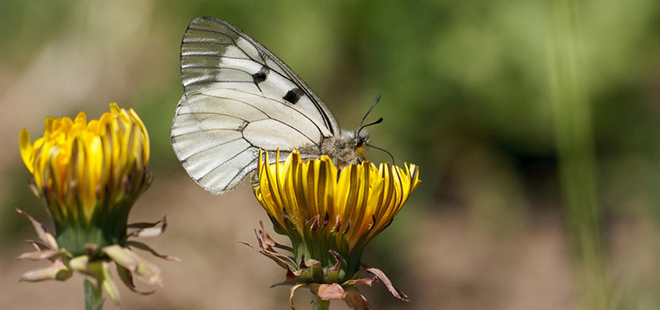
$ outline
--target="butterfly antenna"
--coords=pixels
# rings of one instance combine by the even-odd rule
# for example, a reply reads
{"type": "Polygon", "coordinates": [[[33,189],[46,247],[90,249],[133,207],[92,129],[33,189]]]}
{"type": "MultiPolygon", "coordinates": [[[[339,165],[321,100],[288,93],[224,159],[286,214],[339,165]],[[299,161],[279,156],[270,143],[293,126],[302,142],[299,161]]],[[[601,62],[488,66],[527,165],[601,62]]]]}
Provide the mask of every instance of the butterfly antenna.
{"type": "Polygon", "coordinates": [[[381,151],[384,152],[389,155],[392,161],[392,165],[395,165],[395,159],[393,155],[388,151],[382,148],[377,147],[370,144],[365,144],[370,147],[381,151]]]}
{"type": "Polygon", "coordinates": [[[364,121],[377,104],[379,101],[381,97],[381,94],[378,94],[374,102],[370,108],[364,116],[360,123],[359,129],[358,130],[356,134],[356,136],[359,136],[359,134],[363,128],[373,125],[378,124],[383,121],[383,118],[382,117],[378,120],[374,122],[363,126],[364,121]]]}

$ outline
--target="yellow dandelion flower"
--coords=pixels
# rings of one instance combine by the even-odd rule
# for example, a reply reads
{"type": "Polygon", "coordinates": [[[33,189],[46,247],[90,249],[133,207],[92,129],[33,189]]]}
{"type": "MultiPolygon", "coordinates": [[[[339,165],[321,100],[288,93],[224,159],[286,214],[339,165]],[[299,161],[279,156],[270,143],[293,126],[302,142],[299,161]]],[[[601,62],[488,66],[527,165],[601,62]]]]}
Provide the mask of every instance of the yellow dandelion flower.
{"type": "MultiPolygon", "coordinates": [[[[110,104],[110,113],[106,113],[98,120],[87,121],[86,113],[82,112],[73,120],[67,117],[59,118],[46,118],[44,135],[31,144],[29,132],[25,129],[20,132],[19,143],[22,158],[27,168],[33,175],[33,183],[36,194],[45,200],[54,219],[58,229],[64,229],[74,222],[86,226],[105,213],[121,213],[127,215],[133,202],[151,183],[151,175],[147,169],[149,158],[149,143],[148,134],[144,125],[133,109],[128,111],[119,108],[116,104],[110,104]],[[129,209],[117,212],[110,209],[129,209]],[[124,200],[128,203],[116,203],[124,200]]],[[[58,236],[63,233],[58,230],[58,236]]]]}
{"type": "Polygon", "coordinates": [[[384,282],[395,296],[407,300],[406,295],[395,289],[384,274],[377,269],[361,267],[361,255],[366,245],[389,225],[415,188],[420,184],[418,166],[405,164],[405,169],[387,164],[376,165],[367,161],[338,169],[327,156],[304,162],[295,150],[285,161],[281,162],[278,153],[276,160],[271,163],[268,153],[262,153],[258,168],[258,179],[253,185],[255,196],[268,214],[276,232],[290,237],[292,247],[276,244],[263,229],[258,233],[259,251],[287,269],[287,277],[284,283],[294,285],[293,291],[303,287],[308,288],[322,299],[344,299],[350,306],[359,303],[367,307],[366,299],[353,287],[358,284],[371,284],[370,279],[360,278],[365,270],[384,282]],[[293,253],[293,260],[275,251],[276,247],[293,253]]]}
{"type": "MultiPolygon", "coordinates": [[[[20,132],[19,143],[21,156],[27,168],[32,174],[31,187],[36,195],[43,200],[55,224],[55,235],[50,234],[30,216],[19,210],[17,211],[29,219],[37,231],[41,242],[32,242],[38,251],[22,254],[19,259],[49,259],[54,262],[50,267],[25,273],[20,279],[26,281],[38,281],[50,279],[67,280],[75,270],[82,273],[98,290],[102,287],[112,299],[118,302],[118,295],[107,269],[108,262],[116,262],[122,280],[133,290],[132,273],[152,284],[162,284],[159,269],[130,251],[130,246],[151,250],[145,245],[128,239],[129,237],[152,236],[162,233],[166,225],[164,220],[154,223],[127,224],[129,213],[135,201],[150,186],[152,175],[148,168],[150,152],[148,132],[135,110],[120,109],[114,102],[110,106],[110,112],[103,114],[100,119],[88,121],[85,112],[80,112],[73,120],[67,117],[46,119],[43,136],[31,143],[29,132],[25,129],[20,132]]],[[[168,259],[176,259],[168,256],[156,255],[168,259]]]]}

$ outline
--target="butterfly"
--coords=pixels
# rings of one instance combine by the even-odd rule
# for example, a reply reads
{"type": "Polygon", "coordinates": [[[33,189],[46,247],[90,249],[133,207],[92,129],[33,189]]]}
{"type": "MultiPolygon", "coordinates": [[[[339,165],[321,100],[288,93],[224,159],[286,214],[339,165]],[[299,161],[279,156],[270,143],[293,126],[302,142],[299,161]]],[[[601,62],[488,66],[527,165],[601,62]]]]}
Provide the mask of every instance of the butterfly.
{"type": "Polygon", "coordinates": [[[283,159],[294,150],[298,150],[303,158],[316,158],[327,154],[338,167],[359,162],[363,159],[362,153],[369,138],[361,123],[360,129],[354,132],[341,130],[337,121],[328,108],[301,78],[281,60],[259,42],[227,22],[211,17],[199,17],[191,22],[183,36],[180,52],[180,69],[184,93],[177,106],[171,130],[171,143],[178,158],[189,175],[206,190],[215,194],[223,194],[235,188],[241,180],[257,168],[259,157],[259,149],[272,152],[279,150],[283,159]]]}

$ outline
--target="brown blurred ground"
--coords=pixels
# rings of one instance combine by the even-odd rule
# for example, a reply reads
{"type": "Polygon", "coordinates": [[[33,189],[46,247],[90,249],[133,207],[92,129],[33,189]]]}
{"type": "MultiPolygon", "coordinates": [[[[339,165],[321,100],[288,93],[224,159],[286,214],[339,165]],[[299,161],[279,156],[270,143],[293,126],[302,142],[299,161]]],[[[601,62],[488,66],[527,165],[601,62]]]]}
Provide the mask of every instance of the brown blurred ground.
{"type": "MultiPolygon", "coordinates": [[[[407,292],[412,301],[406,304],[389,297],[381,284],[366,290],[376,309],[575,309],[575,289],[560,214],[546,211],[532,212],[512,235],[503,237],[475,226],[466,213],[450,206],[431,213],[420,213],[415,205],[408,205],[404,211],[417,224],[407,229],[414,238],[405,241],[405,247],[387,250],[407,253],[403,268],[408,270],[391,277],[397,286],[407,292]]],[[[168,180],[157,180],[135,208],[131,221],[150,221],[165,213],[170,220],[165,235],[147,242],[160,252],[178,256],[184,261],[178,263],[153,260],[162,268],[167,286],[157,289],[154,295],[146,297],[136,295],[121,286],[123,309],[286,309],[288,289],[281,287],[270,289],[268,285],[281,281],[285,273],[269,260],[237,241],[254,242],[253,228],[267,219],[246,185],[225,198],[208,195],[184,175],[168,180]]],[[[0,279],[0,309],[76,309],[82,306],[82,278],[77,276],[64,283],[17,283],[20,274],[41,264],[14,260],[15,255],[30,249],[28,245],[15,245],[5,249],[2,257],[3,275],[0,279]]],[[[636,285],[657,285],[652,275],[657,272],[657,248],[648,248],[646,244],[654,244],[656,233],[648,222],[638,219],[613,222],[610,238],[612,264],[618,283],[634,292],[636,285]]],[[[299,293],[296,302],[304,310],[309,293],[299,293]]],[[[35,238],[29,231],[16,238],[35,238]]],[[[337,302],[332,309],[346,309],[337,302]]],[[[152,290],[148,285],[140,285],[142,290],[152,290]]],[[[365,254],[376,262],[380,258],[365,254]]],[[[8,213],[19,221],[24,218],[8,213]]]]}

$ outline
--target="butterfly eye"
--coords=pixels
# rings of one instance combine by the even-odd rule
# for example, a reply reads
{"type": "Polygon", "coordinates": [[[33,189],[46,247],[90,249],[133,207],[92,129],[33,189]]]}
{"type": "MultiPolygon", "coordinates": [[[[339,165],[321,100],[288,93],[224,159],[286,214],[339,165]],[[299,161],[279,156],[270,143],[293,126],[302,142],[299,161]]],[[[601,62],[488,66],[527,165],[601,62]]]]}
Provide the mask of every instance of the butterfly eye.
{"type": "Polygon", "coordinates": [[[356,149],[365,147],[369,139],[368,135],[366,131],[364,131],[363,130],[362,135],[357,135],[355,138],[355,147],[356,149]]]}

